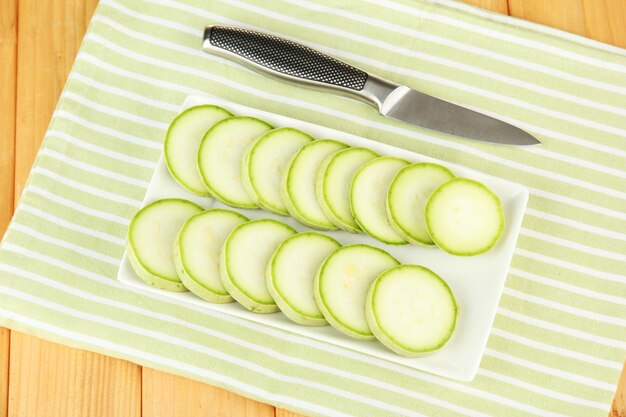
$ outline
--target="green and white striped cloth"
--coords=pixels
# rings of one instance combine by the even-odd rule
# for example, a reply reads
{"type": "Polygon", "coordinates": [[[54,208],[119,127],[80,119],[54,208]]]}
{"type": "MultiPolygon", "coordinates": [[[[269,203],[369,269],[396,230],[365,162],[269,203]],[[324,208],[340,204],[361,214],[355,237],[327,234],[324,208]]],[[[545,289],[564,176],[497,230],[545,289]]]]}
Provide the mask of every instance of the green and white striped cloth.
{"type": "Polygon", "coordinates": [[[626,58],[625,51],[538,26],[485,12],[451,1],[398,0],[353,2],[330,0],[241,0],[187,1],[102,0],[77,58],[18,209],[0,250],[0,325],[211,383],[259,400],[310,415],[339,416],[606,417],[626,352],[626,58]],[[159,155],[166,128],[187,95],[207,93],[395,145],[525,184],[531,191],[529,205],[490,339],[476,379],[467,384],[411,370],[298,336],[125,287],[115,280],[129,219],[139,207],[159,155]],[[236,24],[270,31],[301,41],[369,71],[433,95],[460,102],[510,121],[538,136],[544,144],[531,148],[499,147],[440,135],[379,117],[372,108],[338,97],[274,81],[200,51],[203,25],[216,22],[236,24]]]}

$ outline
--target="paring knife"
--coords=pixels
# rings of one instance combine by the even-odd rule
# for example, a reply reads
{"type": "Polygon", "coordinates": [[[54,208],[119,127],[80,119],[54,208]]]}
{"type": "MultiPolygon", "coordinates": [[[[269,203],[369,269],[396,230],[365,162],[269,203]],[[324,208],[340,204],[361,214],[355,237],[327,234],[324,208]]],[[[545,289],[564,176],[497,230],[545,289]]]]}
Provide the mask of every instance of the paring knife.
{"type": "Polygon", "coordinates": [[[422,127],[458,136],[500,144],[517,145],[537,145],[539,141],[521,129],[491,117],[391,82],[361,70],[306,46],[269,34],[232,26],[210,25],[205,28],[203,44],[203,50],[232,60],[271,77],[306,85],[325,89],[363,101],[377,108],[381,115],[422,127]]]}

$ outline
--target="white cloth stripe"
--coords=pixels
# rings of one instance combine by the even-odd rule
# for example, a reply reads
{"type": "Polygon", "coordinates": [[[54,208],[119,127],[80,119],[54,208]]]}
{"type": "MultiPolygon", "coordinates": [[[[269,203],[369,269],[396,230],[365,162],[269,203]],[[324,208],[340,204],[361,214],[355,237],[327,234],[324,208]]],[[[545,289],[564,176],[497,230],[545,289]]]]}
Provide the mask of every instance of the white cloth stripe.
{"type": "MultiPolygon", "coordinates": [[[[182,91],[188,94],[199,95],[207,95],[202,91],[184,86],[150,78],[141,74],[137,74],[114,66],[85,53],[80,53],[78,59],[86,61],[110,72],[121,76],[148,84],[156,87],[163,88],[173,91],[182,91]]],[[[615,237],[619,239],[626,240],[626,236],[612,230],[604,229],[571,220],[554,215],[541,212],[527,207],[526,213],[532,213],[536,216],[544,218],[594,233],[604,236],[615,237]]],[[[570,202],[565,204],[573,205],[570,202]]]]}
{"type": "Polygon", "coordinates": [[[543,306],[573,315],[587,319],[594,320],[614,325],[626,327],[626,319],[621,318],[598,313],[589,310],[578,308],[573,306],[560,303],[554,301],[518,291],[507,287],[504,287],[503,293],[515,298],[535,304],[543,306]]]}
{"type": "Polygon", "coordinates": [[[71,113],[62,110],[58,110],[54,113],[54,117],[60,117],[71,121],[79,125],[89,129],[132,144],[141,146],[142,147],[160,150],[163,146],[159,143],[136,137],[119,131],[84,119],[71,113]]]}
{"type": "Polygon", "coordinates": [[[569,32],[564,31],[513,16],[502,14],[474,6],[455,0],[425,0],[429,2],[460,10],[479,16],[485,17],[490,20],[501,22],[514,27],[521,27],[548,34],[553,37],[560,38],[597,49],[626,56],[626,50],[616,46],[608,44],[569,32]]]}
{"type": "MultiPolygon", "coordinates": [[[[527,404],[522,403],[474,388],[469,385],[408,368],[351,350],[328,344],[322,344],[305,337],[264,326],[259,326],[254,323],[226,314],[215,311],[209,310],[174,299],[168,296],[154,293],[147,293],[135,288],[125,286],[116,281],[104,276],[82,269],[59,260],[12,244],[5,244],[4,249],[27,257],[33,260],[57,267],[99,283],[116,288],[123,288],[138,295],[149,297],[164,303],[176,305],[186,309],[210,315],[246,328],[252,331],[258,332],[287,341],[327,352],[332,354],[350,358],[364,363],[400,373],[416,379],[436,384],[505,405],[526,411],[527,404]]],[[[549,395],[550,390],[546,390],[545,395],[549,395]]]]}
{"type": "Polygon", "coordinates": [[[120,261],[118,258],[106,255],[94,250],[88,249],[73,243],[64,240],[53,238],[29,227],[23,225],[17,222],[12,222],[11,229],[25,234],[31,238],[35,238],[43,242],[54,244],[55,246],[64,248],[80,255],[88,256],[93,259],[107,263],[115,266],[119,266],[120,261]]]}
{"type": "MultiPolygon", "coordinates": [[[[364,382],[384,389],[399,390],[408,396],[412,396],[416,393],[383,382],[376,379],[369,378],[342,371],[335,368],[292,357],[270,349],[243,341],[234,337],[199,326],[184,320],[177,319],[162,313],[156,313],[123,303],[114,301],[76,289],[27,271],[23,271],[6,265],[0,265],[0,270],[4,269],[9,272],[15,273],[42,284],[50,286],[77,296],[152,317],[154,317],[204,333],[213,337],[221,338],[248,348],[257,349],[271,356],[275,356],[289,363],[323,371],[337,376],[354,379],[360,382],[364,382]]],[[[579,404],[596,408],[605,407],[603,404],[571,397],[566,400],[579,404]]],[[[535,391],[545,396],[546,391],[554,394],[551,390],[536,386],[535,391]]],[[[537,412],[537,408],[517,407],[526,411],[537,412]]],[[[557,399],[562,399],[560,393],[554,393],[557,399]]]]}
{"type": "Polygon", "coordinates": [[[605,302],[610,302],[621,306],[626,303],[626,298],[602,293],[589,289],[569,284],[565,282],[524,271],[511,267],[509,273],[524,279],[533,281],[581,295],[587,297],[593,298],[605,302]]]}
{"type": "Polygon", "coordinates": [[[583,385],[593,387],[611,392],[613,392],[616,388],[615,384],[611,384],[596,380],[596,379],[585,377],[569,372],[539,364],[511,355],[488,348],[486,349],[490,354],[490,355],[498,359],[505,360],[510,363],[515,363],[520,366],[564,379],[568,381],[574,381],[583,385]]]}
{"type": "MultiPolygon", "coordinates": [[[[26,301],[69,316],[75,319],[80,319],[90,323],[97,323],[104,326],[142,336],[159,342],[189,350],[225,361],[230,364],[244,368],[249,371],[261,374],[273,380],[309,388],[378,408],[378,409],[396,413],[409,417],[427,417],[420,413],[375,399],[334,387],[299,377],[282,374],[258,363],[249,361],[224,352],[161,332],[147,329],[127,323],[78,310],[29,294],[7,287],[0,287],[0,293],[26,301]]],[[[436,400],[454,409],[461,410],[469,416],[487,417],[487,415],[451,405],[440,400],[436,400]]]]}
{"type": "MultiPolygon", "coordinates": [[[[392,65],[384,64],[377,60],[367,58],[361,55],[329,48],[315,43],[309,43],[310,46],[337,57],[351,59],[362,63],[396,72],[410,71],[416,77],[449,86],[466,90],[475,94],[480,91],[485,95],[495,96],[493,92],[483,90],[444,78],[418,72],[414,70],[402,69],[392,65]]],[[[626,157],[626,150],[621,149],[565,134],[516,120],[480,109],[485,113],[516,125],[526,130],[559,140],[626,157]]],[[[237,4],[243,9],[274,17],[282,21],[294,18],[264,9],[249,4],[231,0],[230,4],[237,4]]],[[[183,52],[187,49],[191,55],[197,56],[198,51],[178,45],[174,47],[169,43],[162,46],[168,46],[172,49],[183,52]]],[[[367,38],[363,41],[366,45],[377,41],[373,38],[367,38]]],[[[349,32],[341,31],[343,36],[352,37],[357,36],[349,32]]],[[[212,15],[205,11],[200,10],[197,12],[207,17],[212,15]]],[[[320,31],[326,33],[332,29],[325,26],[320,31]]],[[[139,34],[144,41],[151,37],[144,34],[139,34]]],[[[597,122],[597,128],[606,129],[605,125],[597,122]]],[[[540,115],[551,110],[541,108],[540,115]]],[[[312,27],[312,22],[305,22],[306,27],[312,27]]],[[[524,102],[519,102],[525,107],[531,104],[524,102]]],[[[237,65],[229,61],[227,65],[237,65]]],[[[295,23],[301,25],[303,21],[299,21],[295,23]]],[[[389,43],[386,48],[393,47],[389,43]]],[[[156,43],[163,43],[159,39],[156,43]]],[[[509,98],[501,97],[505,100],[509,98]]],[[[564,116],[571,117],[569,114],[564,116]]],[[[410,51],[406,53],[414,53],[410,51]]],[[[255,28],[247,25],[245,26],[255,28]]]]}
{"type": "Polygon", "coordinates": [[[32,184],[28,184],[26,188],[26,194],[31,193],[36,194],[50,201],[53,201],[66,207],[83,213],[92,216],[108,221],[114,222],[124,226],[128,226],[129,220],[125,218],[106,212],[94,209],[83,205],[75,201],[72,201],[59,196],[47,190],[38,187],[32,184]]]}
{"type": "Polygon", "coordinates": [[[109,178],[131,185],[143,188],[147,188],[149,184],[147,181],[141,180],[98,167],[72,158],[65,154],[59,153],[49,148],[45,147],[40,150],[40,155],[44,155],[69,165],[104,177],[109,178]]]}
{"type": "MultiPolygon", "coordinates": [[[[228,79],[212,74],[153,58],[130,51],[95,34],[91,33],[87,37],[99,44],[125,56],[158,66],[189,74],[221,83],[239,89],[247,94],[253,94],[268,99],[273,99],[283,104],[290,104],[332,115],[333,117],[344,116],[343,112],[333,111],[323,106],[310,103],[305,103],[298,100],[274,95],[261,90],[257,90],[252,87],[240,85],[228,79]]],[[[502,160],[503,165],[509,166],[513,162],[458,143],[445,141],[406,129],[345,114],[344,120],[358,121],[359,124],[389,131],[395,131],[421,140],[425,142],[458,150],[490,160],[502,160]]],[[[598,207],[589,203],[576,200],[553,193],[540,191],[542,195],[554,200],[565,202],[566,200],[571,205],[578,206],[614,217],[626,219],[626,214],[602,207],[598,207]]],[[[522,166],[522,170],[533,173],[533,167],[522,166]]]]}
{"type": "Polygon", "coordinates": [[[153,99],[119,88],[104,84],[89,77],[83,75],[76,71],[70,73],[69,78],[73,80],[77,80],[82,83],[98,90],[136,101],[146,105],[173,112],[179,112],[179,106],[153,99]]]}
{"type": "Polygon", "coordinates": [[[39,174],[52,179],[67,186],[93,195],[97,197],[106,199],[133,207],[133,208],[137,208],[142,204],[142,200],[133,199],[90,186],[65,177],[59,174],[38,166],[36,166],[32,171],[33,174],[39,174]]]}
{"type": "MultiPolygon", "coordinates": [[[[586,85],[612,93],[626,94],[626,87],[622,87],[612,84],[579,76],[563,71],[526,60],[500,54],[496,52],[467,43],[461,42],[431,34],[417,31],[419,32],[414,33],[410,32],[411,37],[434,43],[439,45],[451,47],[467,53],[471,53],[481,57],[485,57],[517,67],[539,72],[561,79],[570,81],[578,85],[586,85]]],[[[172,1],[164,1],[160,3],[163,6],[185,11],[197,16],[202,16],[212,21],[219,21],[226,24],[238,23],[228,19],[211,13],[205,10],[183,3],[172,1]]],[[[408,30],[406,27],[401,29],[408,30]]]]}
{"type": "Polygon", "coordinates": [[[620,349],[626,349],[626,342],[593,334],[593,335],[579,330],[548,322],[515,312],[509,310],[500,306],[498,309],[498,314],[527,324],[547,330],[590,341],[590,342],[620,349]]]}
{"type": "Polygon", "coordinates": [[[520,231],[520,234],[561,246],[566,247],[582,252],[602,257],[619,261],[626,262],[626,256],[619,253],[596,248],[576,242],[564,239],[544,233],[522,227],[520,231]]]}
{"type": "Polygon", "coordinates": [[[62,227],[71,230],[90,236],[110,242],[120,246],[125,246],[125,239],[88,227],[82,226],[65,220],[57,216],[45,212],[23,202],[19,207],[18,211],[23,211],[34,215],[40,218],[44,219],[62,227]]]}
{"type": "MultiPolygon", "coordinates": [[[[533,92],[543,94],[550,97],[556,97],[566,100],[571,103],[576,103],[581,105],[598,109],[615,114],[626,115],[626,109],[587,99],[576,95],[570,94],[541,85],[525,81],[482,68],[414,50],[406,50],[414,57],[431,62],[501,81],[514,86],[521,87],[533,92]]],[[[113,0],[103,0],[100,4],[105,4],[129,16],[145,21],[195,36],[200,35],[199,31],[187,26],[175,23],[130,9],[113,0]]],[[[382,28],[396,32],[403,33],[414,38],[420,38],[421,32],[410,29],[405,29],[381,20],[366,18],[375,21],[374,25],[378,28],[382,28]]],[[[300,1],[297,6],[313,7],[317,10],[326,10],[325,7],[312,3],[308,5],[300,1]]],[[[337,9],[333,11],[335,14],[348,15],[352,14],[337,9]]],[[[406,70],[409,75],[412,70],[406,70]]]]}
{"type": "Polygon", "coordinates": [[[167,359],[157,355],[110,342],[106,340],[89,336],[57,327],[52,325],[0,309],[0,317],[16,322],[78,342],[92,345],[95,351],[105,350],[117,353],[124,357],[131,357],[133,362],[140,364],[156,363],[174,369],[179,369],[190,374],[220,382],[225,386],[234,388],[253,395],[273,401],[280,402],[321,414],[342,417],[353,417],[353,416],[333,410],[311,403],[295,399],[290,396],[286,396],[267,391],[248,384],[243,383],[236,379],[232,378],[178,361],[167,359]]]}
{"type": "MultiPolygon", "coordinates": [[[[600,109],[620,115],[626,115],[626,108],[611,106],[604,103],[599,103],[536,84],[523,81],[519,79],[505,76],[499,73],[487,70],[411,49],[398,46],[366,36],[356,36],[353,32],[336,29],[338,36],[351,37],[365,43],[376,44],[385,50],[395,50],[403,56],[410,56],[449,67],[485,76],[491,79],[502,81],[514,86],[525,88],[535,93],[540,93],[552,97],[558,97],[573,102],[600,109]]],[[[422,32],[417,30],[402,27],[396,23],[390,23],[374,17],[360,15],[338,8],[331,8],[312,2],[288,0],[283,0],[295,6],[346,18],[357,22],[369,24],[378,29],[382,29],[414,38],[421,39],[422,32]]],[[[566,114],[554,111],[561,117],[572,117],[566,114]]],[[[519,102],[515,105],[524,106],[530,103],[519,102]]],[[[481,96],[490,92],[486,90],[481,90],[481,96]]],[[[330,28],[326,25],[320,25],[315,27],[330,28]]],[[[498,95],[500,100],[505,100],[505,96],[498,95]]],[[[297,20],[295,24],[300,24],[303,20],[297,20]]],[[[311,27],[310,22],[307,28],[311,27]]]]}
{"type": "MultiPolygon", "coordinates": [[[[535,167],[530,168],[526,165],[515,161],[509,160],[489,154],[488,158],[498,163],[505,163],[509,166],[524,171],[529,171],[533,174],[544,177],[558,180],[565,183],[625,200],[626,200],[626,192],[586,182],[586,181],[558,173],[549,171],[535,167]]],[[[105,17],[97,16],[94,20],[105,24],[116,29],[125,34],[150,43],[157,44],[176,50],[195,55],[199,52],[170,42],[158,40],[158,39],[129,29],[105,17]]],[[[119,116],[130,120],[135,115],[121,111],[117,111],[119,116]]],[[[446,82],[453,84],[459,84],[454,81],[446,80],[446,82]]],[[[456,88],[465,88],[465,86],[457,85],[456,88]]],[[[431,76],[424,75],[427,79],[431,76]]],[[[615,153],[620,150],[612,150],[615,153]]],[[[626,156],[626,150],[623,155],[626,156]]]]}
{"type": "Polygon", "coordinates": [[[153,169],[156,167],[156,163],[146,160],[129,156],[129,155],[117,152],[86,142],[66,133],[51,128],[46,134],[48,136],[55,137],[73,145],[95,153],[99,155],[103,155],[117,160],[146,168],[153,169]]]}
{"type": "Polygon", "coordinates": [[[615,230],[611,230],[594,226],[574,220],[548,213],[528,207],[527,206],[525,214],[560,224],[575,228],[580,230],[598,235],[604,238],[609,238],[622,241],[626,241],[626,234],[620,232],[615,230]]]}
{"type": "Polygon", "coordinates": [[[496,327],[492,327],[491,334],[492,334],[525,346],[562,356],[597,365],[616,370],[621,370],[623,365],[621,362],[613,361],[595,357],[590,355],[551,345],[524,337],[496,327]]]}
{"type": "Polygon", "coordinates": [[[620,283],[626,283],[626,276],[591,268],[559,259],[539,253],[516,247],[514,251],[515,254],[556,266],[584,274],[590,275],[597,278],[620,283]]]}
{"type": "Polygon", "coordinates": [[[70,99],[94,110],[119,118],[124,119],[137,124],[162,130],[166,130],[169,125],[165,123],[159,122],[136,115],[127,113],[93,101],[85,98],[70,91],[65,91],[60,98],[70,99]]]}
{"type": "MultiPolygon", "coordinates": [[[[575,61],[585,65],[593,66],[597,66],[600,71],[610,70],[622,73],[626,73],[626,66],[598,59],[588,56],[569,51],[544,43],[527,38],[519,37],[509,33],[494,30],[479,26],[446,16],[439,15],[403,5],[392,1],[384,2],[384,8],[393,9],[404,14],[408,14],[418,18],[433,21],[479,34],[495,38],[499,41],[505,41],[523,46],[557,56],[575,61]]],[[[381,7],[379,3],[374,0],[365,0],[365,2],[381,7]]]]}
{"type": "MultiPolygon", "coordinates": [[[[539,388],[533,384],[517,380],[506,375],[488,370],[487,369],[482,368],[478,370],[478,374],[500,382],[503,382],[510,385],[514,385],[532,392],[540,394],[543,392],[543,389],[539,388]]],[[[561,393],[554,391],[554,397],[570,403],[577,404],[598,409],[608,413],[611,407],[608,403],[603,403],[581,399],[575,396],[561,393]]]]}

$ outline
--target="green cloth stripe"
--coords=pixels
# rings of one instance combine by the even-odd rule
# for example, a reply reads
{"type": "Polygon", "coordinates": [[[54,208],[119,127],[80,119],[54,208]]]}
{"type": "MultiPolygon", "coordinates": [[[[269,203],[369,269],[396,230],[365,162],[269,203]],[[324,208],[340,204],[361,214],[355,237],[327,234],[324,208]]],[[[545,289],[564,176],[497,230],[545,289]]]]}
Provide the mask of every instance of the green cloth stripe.
{"type": "Polygon", "coordinates": [[[513,416],[606,416],[626,349],[623,336],[626,317],[626,248],[625,181],[626,147],[622,139],[626,128],[626,56],[564,35],[554,36],[512,20],[464,11],[463,6],[397,0],[382,5],[371,1],[358,5],[318,0],[314,3],[281,0],[270,6],[257,0],[216,1],[210,7],[199,1],[153,3],[141,0],[104,0],[99,6],[66,87],[14,221],[3,240],[0,255],[0,322],[15,328],[223,386],[249,396],[310,415],[513,416]],[[127,224],[143,197],[168,124],[187,95],[207,93],[378,140],[526,184],[531,190],[529,209],[481,368],[474,382],[462,383],[419,372],[342,349],[153,295],[146,296],[115,282],[117,260],[122,256],[127,224]],[[316,45],[362,67],[436,95],[502,114],[537,133],[544,145],[528,150],[469,142],[379,118],[372,109],[349,100],[272,81],[199,51],[201,29],[209,21],[253,25],[316,45]],[[155,342],[152,338],[176,338],[180,346],[155,342]],[[259,355],[266,370],[248,370],[245,366],[258,364],[259,355]],[[222,360],[195,349],[214,349],[222,360]],[[228,364],[226,357],[237,359],[238,365],[228,364]]]}

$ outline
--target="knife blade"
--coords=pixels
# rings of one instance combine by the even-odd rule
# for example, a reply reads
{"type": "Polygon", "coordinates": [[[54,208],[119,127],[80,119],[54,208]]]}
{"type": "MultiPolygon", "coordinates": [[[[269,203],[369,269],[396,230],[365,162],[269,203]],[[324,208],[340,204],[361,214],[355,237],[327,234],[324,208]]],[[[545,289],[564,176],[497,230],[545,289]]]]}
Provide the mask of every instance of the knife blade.
{"type": "Polygon", "coordinates": [[[209,25],[204,30],[203,50],[232,60],[271,77],[326,90],[351,97],[376,107],[381,115],[425,128],[457,136],[499,144],[514,145],[535,145],[540,143],[536,138],[519,128],[492,117],[464,107],[391,82],[350,65],[309,47],[275,35],[233,26],[209,25]]]}

